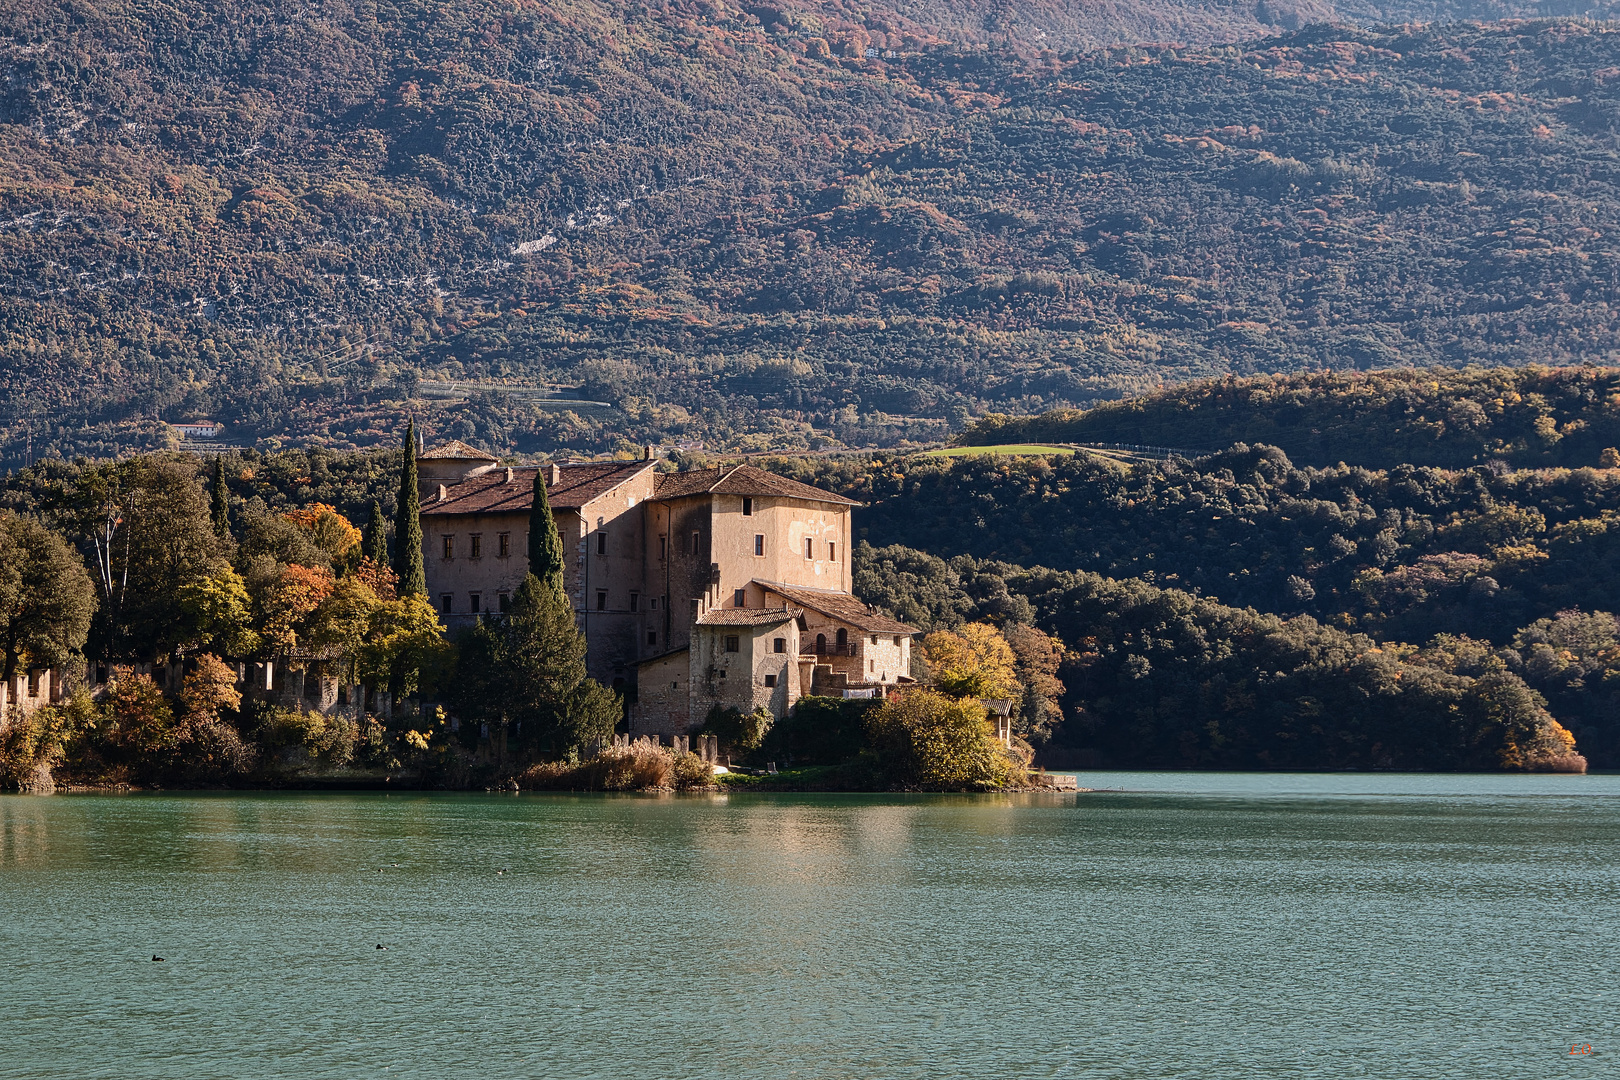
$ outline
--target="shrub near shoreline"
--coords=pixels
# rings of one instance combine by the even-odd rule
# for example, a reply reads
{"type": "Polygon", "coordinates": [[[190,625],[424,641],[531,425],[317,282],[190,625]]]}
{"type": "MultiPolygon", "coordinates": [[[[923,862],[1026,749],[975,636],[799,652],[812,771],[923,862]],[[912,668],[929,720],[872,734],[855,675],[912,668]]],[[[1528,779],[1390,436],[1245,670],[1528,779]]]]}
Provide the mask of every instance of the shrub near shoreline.
{"type": "Polygon", "coordinates": [[[611,791],[653,790],[667,788],[688,789],[710,787],[713,783],[711,768],[690,750],[677,755],[671,749],[637,741],[628,747],[609,747],[582,761],[554,761],[533,764],[515,779],[519,787],[532,790],[611,791]]]}
{"type": "Polygon", "coordinates": [[[985,706],[974,698],[956,698],[918,687],[868,713],[866,728],[868,740],[889,779],[903,786],[935,790],[989,790],[1027,783],[1026,769],[991,734],[985,706]]]}

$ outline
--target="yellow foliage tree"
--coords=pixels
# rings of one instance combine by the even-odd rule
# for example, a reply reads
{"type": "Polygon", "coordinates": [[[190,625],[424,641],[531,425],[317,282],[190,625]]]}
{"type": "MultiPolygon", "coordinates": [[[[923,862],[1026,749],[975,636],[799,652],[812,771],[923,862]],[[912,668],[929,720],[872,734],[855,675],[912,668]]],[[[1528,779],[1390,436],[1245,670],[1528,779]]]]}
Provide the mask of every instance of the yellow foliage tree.
{"type": "Polygon", "coordinates": [[[1018,698],[1021,692],[1016,672],[1016,656],[999,630],[987,624],[974,623],[965,625],[958,631],[936,631],[925,638],[923,644],[929,671],[938,689],[954,697],[1007,700],[1018,698]]]}
{"type": "Polygon", "coordinates": [[[454,658],[454,647],[444,639],[444,628],[431,604],[422,595],[410,594],[398,600],[378,604],[372,611],[365,642],[359,653],[359,673],[367,682],[384,683],[408,695],[434,682],[454,658]]]}
{"type": "Polygon", "coordinates": [[[251,654],[259,647],[259,637],[251,630],[251,600],[244,580],[235,570],[226,566],[205,577],[184,583],[179,590],[180,608],[196,627],[197,639],[200,643],[221,648],[227,655],[244,656],[251,654]]]}
{"type": "Polygon", "coordinates": [[[362,542],[363,533],[330,505],[315,503],[307,507],[284,512],[283,516],[309,533],[313,541],[337,563],[362,542]]]}

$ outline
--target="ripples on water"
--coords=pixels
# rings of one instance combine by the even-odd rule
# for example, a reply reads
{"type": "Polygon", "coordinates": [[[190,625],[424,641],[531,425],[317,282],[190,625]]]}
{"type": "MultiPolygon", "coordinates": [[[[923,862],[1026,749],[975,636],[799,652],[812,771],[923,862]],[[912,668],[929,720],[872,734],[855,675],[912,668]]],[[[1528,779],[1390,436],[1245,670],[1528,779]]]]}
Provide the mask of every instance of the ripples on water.
{"type": "Polygon", "coordinates": [[[1127,790],[1063,796],[774,796],[688,797],[212,795],[0,797],[0,1077],[1145,1077],[1527,1077],[1616,1075],[1615,973],[1620,953],[1620,777],[1296,776],[1082,773],[1083,786],[1127,790]]]}

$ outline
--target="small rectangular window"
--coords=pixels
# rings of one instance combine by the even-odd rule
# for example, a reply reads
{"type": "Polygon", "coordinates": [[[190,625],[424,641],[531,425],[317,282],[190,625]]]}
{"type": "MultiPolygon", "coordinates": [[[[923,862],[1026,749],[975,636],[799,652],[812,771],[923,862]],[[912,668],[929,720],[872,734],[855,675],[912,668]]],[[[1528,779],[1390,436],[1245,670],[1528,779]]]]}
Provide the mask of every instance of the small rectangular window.
{"type": "Polygon", "coordinates": [[[814,546],[813,538],[806,537],[805,540],[805,556],[807,560],[813,560],[814,556],[813,552],[814,546]]]}
{"type": "Polygon", "coordinates": [[[447,560],[453,559],[454,543],[453,535],[442,535],[442,557],[447,560]]]}
{"type": "Polygon", "coordinates": [[[667,536],[659,536],[659,559],[664,561],[667,557],[667,536]]]}
{"type": "Polygon", "coordinates": [[[878,644],[878,636],[874,634],[870,636],[870,644],[874,646],[878,644]]]}
{"type": "Polygon", "coordinates": [[[777,686],[777,676],[773,673],[769,673],[764,676],[764,685],[769,688],[777,686]]]}
{"type": "Polygon", "coordinates": [[[472,534],[470,537],[470,549],[469,556],[474,559],[481,558],[481,534],[472,534]]]}
{"type": "Polygon", "coordinates": [[[745,589],[736,589],[734,592],[734,608],[746,608],[747,604],[747,595],[745,589]]]}
{"type": "Polygon", "coordinates": [[[753,499],[750,497],[744,497],[742,501],[742,512],[744,516],[753,516],[753,499]]]}
{"type": "Polygon", "coordinates": [[[727,653],[735,653],[740,651],[740,638],[735,635],[725,636],[724,643],[724,648],[727,653]]]}
{"type": "Polygon", "coordinates": [[[607,607],[607,599],[608,595],[605,590],[598,590],[596,600],[596,610],[601,611],[605,611],[607,607]]]}
{"type": "Polygon", "coordinates": [[[647,636],[647,646],[657,646],[657,631],[648,631],[647,636]]]}
{"type": "Polygon", "coordinates": [[[498,535],[498,557],[503,558],[509,557],[511,552],[510,547],[510,533],[502,533],[498,535]]]}
{"type": "Polygon", "coordinates": [[[762,534],[756,534],[754,538],[754,548],[753,555],[762,557],[765,553],[765,536],[762,534]]]}
{"type": "Polygon", "coordinates": [[[469,610],[472,613],[480,613],[481,609],[481,595],[478,593],[471,593],[469,610]]]}
{"type": "Polygon", "coordinates": [[[659,598],[653,596],[649,601],[649,609],[656,611],[659,607],[659,598]]]}
{"type": "Polygon", "coordinates": [[[893,644],[896,646],[900,646],[902,643],[902,639],[900,635],[895,635],[893,638],[893,644]]]}
{"type": "Polygon", "coordinates": [[[700,554],[700,532],[693,531],[691,539],[691,554],[696,555],[700,554]]]}
{"type": "Polygon", "coordinates": [[[780,654],[786,652],[786,639],[778,637],[773,640],[773,652],[780,654]]]}
{"type": "Polygon", "coordinates": [[[510,611],[510,593],[502,592],[498,594],[498,608],[501,613],[506,613],[510,611]]]}
{"type": "Polygon", "coordinates": [[[629,596],[629,611],[634,612],[639,612],[639,602],[640,596],[638,592],[631,592],[629,596]]]}
{"type": "Polygon", "coordinates": [[[447,614],[452,612],[452,598],[451,594],[441,594],[441,612],[447,614]]]}
{"type": "Polygon", "coordinates": [[[836,542],[828,542],[828,561],[837,562],[836,546],[836,542]]]}
{"type": "Polygon", "coordinates": [[[602,530],[598,530],[596,547],[598,556],[607,554],[607,536],[606,532],[602,530]]]}

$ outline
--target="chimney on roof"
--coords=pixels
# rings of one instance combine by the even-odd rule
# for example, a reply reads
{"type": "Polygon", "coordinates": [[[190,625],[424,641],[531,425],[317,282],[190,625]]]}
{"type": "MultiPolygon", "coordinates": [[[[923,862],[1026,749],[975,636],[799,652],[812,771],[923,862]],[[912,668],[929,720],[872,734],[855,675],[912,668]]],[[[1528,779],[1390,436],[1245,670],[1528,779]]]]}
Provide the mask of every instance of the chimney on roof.
{"type": "Polygon", "coordinates": [[[512,483],[514,477],[513,470],[510,466],[505,469],[505,478],[504,482],[508,484],[512,483]]]}
{"type": "Polygon", "coordinates": [[[442,502],[447,500],[447,486],[441,483],[438,487],[438,501],[442,502]]]}
{"type": "Polygon", "coordinates": [[[560,484],[561,476],[561,466],[555,463],[551,463],[547,469],[547,486],[555,486],[560,484]]]}
{"type": "Polygon", "coordinates": [[[643,460],[650,461],[655,459],[655,448],[651,445],[646,445],[643,449],[643,460]]]}

